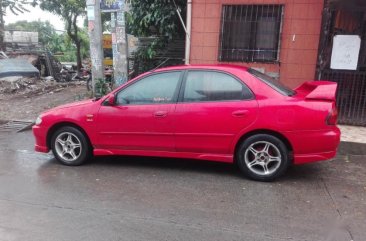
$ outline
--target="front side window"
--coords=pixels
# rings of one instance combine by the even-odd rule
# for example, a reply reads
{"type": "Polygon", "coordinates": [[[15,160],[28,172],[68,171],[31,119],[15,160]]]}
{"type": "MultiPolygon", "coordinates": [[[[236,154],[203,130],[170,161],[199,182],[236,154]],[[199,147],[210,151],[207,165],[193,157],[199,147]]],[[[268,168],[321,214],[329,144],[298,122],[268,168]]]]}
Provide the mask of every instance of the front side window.
{"type": "Polygon", "coordinates": [[[253,97],[252,92],[243,84],[230,75],[218,72],[210,71],[189,71],[187,75],[183,98],[183,102],[194,102],[217,101],[224,101],[235,100],[252,99],[253,97]]]}
{"type": "Polygon", "coordinates": [[[224,5],[222,11],[221,40],[220,47],[219,60],[222,61],[259,62],[274,62],[278,60],[279,42],[279,37],[281,25],[282,13],[282,5],[224,5]]]}
{"type": "Polygon", "coordinates": [[[120,105],[143,104],[151,104],[168,103],[172,103],[176,94],[177,88],[181,73],[180,71],[175,71],[177,72],[161,73],[155,74],[144,78],[138,81],[127,87],[117,94],[116,103],[120,105]]]}

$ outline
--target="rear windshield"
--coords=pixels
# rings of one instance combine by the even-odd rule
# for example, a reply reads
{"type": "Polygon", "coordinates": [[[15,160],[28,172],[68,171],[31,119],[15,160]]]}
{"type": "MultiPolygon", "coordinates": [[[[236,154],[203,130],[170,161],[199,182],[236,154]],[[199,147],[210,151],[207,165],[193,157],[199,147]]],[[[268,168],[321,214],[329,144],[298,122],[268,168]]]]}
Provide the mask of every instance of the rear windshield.
{"type": "Polygon", "coordinates": [[[278,92],[284,95],[288,96],[292,96],[296,94],[296,92],[288,87],[284,85],[280,82],[271,77],[260,72],[254,69],[250,68],[249,70],[248,68],[248,72],[262,81],[274,89],[278,92]]]}

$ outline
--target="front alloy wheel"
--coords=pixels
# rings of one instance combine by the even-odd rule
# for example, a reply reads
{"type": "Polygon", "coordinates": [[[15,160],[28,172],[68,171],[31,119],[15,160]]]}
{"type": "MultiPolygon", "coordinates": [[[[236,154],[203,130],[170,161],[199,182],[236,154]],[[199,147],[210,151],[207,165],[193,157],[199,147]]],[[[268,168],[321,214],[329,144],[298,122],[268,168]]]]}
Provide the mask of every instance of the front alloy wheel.
{"type": "Polygon", "coordinates": [[[51,142],[52,146],[51,146],[53,153],[57,160],[66,165],[70,165],[74,166],[83,164],[91,155],[91,149],[88,141],[83,133],[79,130],[73,127],[62,127],[56,131],[53,135],[51,142]]]}
{"type": "Polygon", "coordinates": [[[82,151],[82,149],[81,142],[77,136],[72,133],[68,132],[64,132],[62,133],[61,133],[56,137],[55,148],[56,151],[58,156],[68,162],[71,162],[77,160],[77,158],[81,155],[82,151]]]}

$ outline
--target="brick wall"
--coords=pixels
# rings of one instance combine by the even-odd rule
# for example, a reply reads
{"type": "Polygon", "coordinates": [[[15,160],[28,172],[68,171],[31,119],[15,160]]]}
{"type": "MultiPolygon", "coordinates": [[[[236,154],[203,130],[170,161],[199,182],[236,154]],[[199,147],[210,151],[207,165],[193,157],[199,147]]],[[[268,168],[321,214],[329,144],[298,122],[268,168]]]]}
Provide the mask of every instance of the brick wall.
{"type": "Polygon", "coordinates": [[[222,4],[284,4],[284,17],[282,27],[280,56],[279,63],[272,64],[235,62],[235,64],[264,68],[265,72],[279,73],[281,81],[291,87],[297,86],[305,81],[314,79],[321,26],[321,15],[323,7],[323,0],[192,0],[192,28],[190,62],[193,64],[200,64],[205,63],[210,64],[219,63],[218,59],[219,49],[219,37],[221,16],[222,4]]]}

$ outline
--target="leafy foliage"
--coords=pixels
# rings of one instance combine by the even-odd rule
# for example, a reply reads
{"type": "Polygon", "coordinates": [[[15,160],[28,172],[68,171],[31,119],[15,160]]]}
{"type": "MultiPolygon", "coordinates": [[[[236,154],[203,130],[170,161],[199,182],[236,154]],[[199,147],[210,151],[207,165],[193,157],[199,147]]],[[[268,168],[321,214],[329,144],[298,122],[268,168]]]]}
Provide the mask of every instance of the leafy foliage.
{"type": "Polygon", "coordinates": [[[135,64],[138,65],[139,69],[135,69],[138,71],[145,72],[149,70],[153,69],[157,66],[159,61],[155,61],[154,58],[159,50],[163,48],[163,43],[157,39],[145,46],[140,46],[134,54],[135,64]]]}
{"type": "MultiPolygon", "coordinates": [[[[58,59],[62,62],[73,62],[77,61],[77,59],[75,53],[77,50],[75,45],[69,36],[65,33],[61,35],[63,43],[57,46],[56,42],[53,42],[56,44],[51,48],[54,53],[61,52],[65,55],[59,56],[58,59]],[[56,50],[58,46],[59,46],[59,50],[57,52],[56,50]]],[[[80,50],[81,58],[82,59],[84,59],[90,56],[89,39],[88,33],[86,27],[84,30],[84,28],[79,30],[79,35],[81,42],[80,50]]]]}
{"type": "MultiPolygon", "coordinates": [[[[49,46],[49,50],[53,53],[57,55],[57,59],[62,62],[76,62],[77,60],[75,53],[77,51],[75,46],[68,35],[65,32],[64,34],[56,36],[55,35],[53,39],[49,46]],[[61,53],[63,55],[58,55],[61,53]]],[[[79,33],[83,43],[80,50],[82,59],[89,57],[89,38],[88,38],[86,30],[83,30],[79,33]]]]}
{"type": "Polygon", "coordinates": [[[105,79],[104,79],[98,78],[100,79],[96,79],[95,88],[95,89],[96,96],[104,96],[110,92],[111,92],[111,88],[108,81],[105,79]]]}
{"type": "Polygon", "coordinates": [[[69,21],[70,19],[72,20],[76,15],[76,17],[85,15],[86,1],[84,0],[40,0],[40,5],[41,9],[49,11],[56,14],[56,15],[61,16],[64,20],[69,21]]]}
{"type": "Polygon", "coordinates": [[[29,12],[25,6],[23,5],[29,5],[36,6],[37,4],[37,0],[30,1],[26,0],[2,0],[1,3],[1,10],[0,14],[3,15],[5,15],[6,9],[9,8],[13,13],[13,14],[17,15],[20,13],[29,12]]]}
{"type": "Polygon", "coordinates": [[[164,37],[170,40],[175,36],[179,34],[185,33],[182,27],[176,11],[177,7],[180,9],[183,19],[185,19],[186,0],[175,0],[176,6],[173,0],[131,0],[131,12],[127,15],[128,29],[131,34],[141,37],[145,37],[154,36],[164,37]]]}
{"type": "Polygon", "coordinates": [[[185,33],[177,13],[176,10],[179,9],[183,19],[185,19],[186,5],[187,0],[131,0],[130,11],[126,17],[128,27],[126,31],[138,37],[156,37],[156,40],[145,46],[140,46],[138,50],[135,53],[135,62],[138,62],[142,72],[149,70],[157,66],[160,62],[153,60],[156,55],[159,51],[163,50],[167,43],[177,36],[185,36],[185,33]]]}

